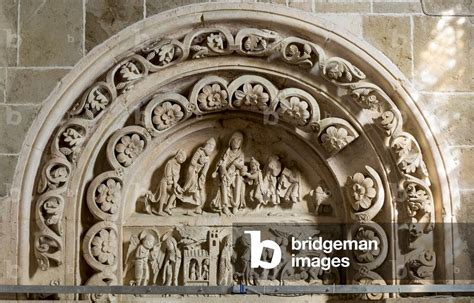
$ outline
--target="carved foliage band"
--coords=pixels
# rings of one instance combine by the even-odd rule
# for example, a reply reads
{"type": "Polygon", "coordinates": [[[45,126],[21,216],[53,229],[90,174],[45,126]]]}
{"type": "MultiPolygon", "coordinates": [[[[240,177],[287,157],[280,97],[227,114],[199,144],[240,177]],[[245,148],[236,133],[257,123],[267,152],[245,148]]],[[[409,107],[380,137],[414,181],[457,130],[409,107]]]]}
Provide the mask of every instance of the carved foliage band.
{"type": "MultiPolygon", "coordinates": [[[[402,130],[403,118],[394,103],[381,88],[371,83],[363,81],[366,77],[362,71],[343,58],[328,57],[319,45],[297,37],[284,37],[273,31],[242,27],[235,35],[227,27],[200,28],[189,33],[182,39],[163,39],[150,43],[126,58],[108,71],[104,78],[97,81],[73,107],[51,142],[51,156],[42,169],[42,182],[38,190],[40,195],[36,200],[36,223],[38,230],[35,235],[35,254],[43,270],[49,269],[50,261],[61,265],[62,255],[61,220],[64,204],[61,198],[65,193],[65,189],[83,145],[91,133],[92,128],[117,97],[125,93],[148,75],[183,61],[213,56],[221,56],[233,54],[276,60],[301,67],[312,73],[317,69],[322,77],[334,85],[347,89],[350,96],[364,108],[374,113],[375,120],[389,139],[388,144],[392,149],[402,172],[415,186],[424,190],[431,199],[429,178],[421,154],[421,150],[415,138],[402,130]]],[[[320,119],[319,108],[315,99],[302,90],[290,88],[279,91],[265,78],[253,76],[243,76],[229,83],[223,78],[214,76],[200,80],[195,87],[189,98],[175,94],[161,95],[149,102],[144,112],[143,126],[133,126],[123,130],[110,140],[107,148],[110,162],[115,169],[115,174],[96,182],[88,194],[88,206],[96,218],[112,225],[100,226],[104,232],[98,231],[89,235],[90,240],[85,251],[89,251],[89,264],[98,271],[102,270],[97,262],[111,267],[112,257],[92,253],[91,243],[109,243],[114,237],[114,221],[116,217],[118,194],[121,190],[120,176],[142,153],[151,137],[170,128],[193,115],[222,110],[243,109],[263,113],[268,111],[279,115],[286,123],[306,131],[316,133],[318,140],[329,154],[335,154],[359,136],[347,121],[337,118],[320,119]]],[[[434,208],[425,212],[430,213],[429,220],[433,220],[434,208]]],[[[417,213],[411,217],[418,219],[421,214],[417,213]]],[[[429,208],[434,203],[424,203],[429,208]]],[[[419,201],[418,196],[410,201],[419,201]]],[[[363,214],[370,218],[374,214],[363,214]]]]}

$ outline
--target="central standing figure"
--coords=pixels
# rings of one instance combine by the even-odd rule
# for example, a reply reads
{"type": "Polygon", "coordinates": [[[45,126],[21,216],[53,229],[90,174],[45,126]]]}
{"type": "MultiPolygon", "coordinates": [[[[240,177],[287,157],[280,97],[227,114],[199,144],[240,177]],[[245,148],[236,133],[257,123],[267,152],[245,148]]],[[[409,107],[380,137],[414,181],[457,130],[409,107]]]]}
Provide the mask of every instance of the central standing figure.
{"type": "Polygon", "coordinates": [[[211,205],[213,209],[227,215],[236,214],[238,210],[246,207],[245,198],[245,186],[242,178],[247,171],[244,161],[244,155],[242,150],[243,138],[243,134],[240,132],[236,132],[231,135],[228,147],[217,165],[216,170],[212,175],[213,179],[219,176],[220,186],[216,196],[212,201],[211,205]]]}

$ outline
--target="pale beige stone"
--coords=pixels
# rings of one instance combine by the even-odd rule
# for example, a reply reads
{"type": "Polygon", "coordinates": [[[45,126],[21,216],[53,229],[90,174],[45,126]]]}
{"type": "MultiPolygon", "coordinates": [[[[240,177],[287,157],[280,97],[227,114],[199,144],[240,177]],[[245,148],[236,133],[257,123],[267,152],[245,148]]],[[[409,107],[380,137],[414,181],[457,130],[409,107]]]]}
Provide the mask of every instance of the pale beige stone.
{"type": "Polygon", "coordinates": [[[0,103],[5,103],[6,99],[6,85],[7,73],[7,69],[5,68],[0,68],[0,103]]]}
{"type": "Polygon", "coordinates": [[[352,33],[358,36],[362,36],[362,23],[363,17],[359,15],[342,15],[334,14],[328,15],[322,14],[318,14],[317,17],[318,18],[324,19],[332,23],[333,23],[341,29],[352,33]]]}
{"type": "Polygon", "coordinates": [[[315,0],[315,12],[318,13],[369,13],[371,9],[371,4],[369,0],[355,1],[335,1],[315,0]]]}
{"type": "Polygon", "coordinates": [[[17,31],[17,16],[18,8],[17,10],[18,0],[1,0],[0,3],[0,66],[15,66],[17,62],[17,42],[18,38],[17,31]]]}
{"type": "Polygon", "coordinates": [[[421,97],[419,102],[422,112],[428,119],[433,128],[434,135],[452,145],[474,145],[474,137],[472,131],[474,128],[474,95],[470,94],[426,94],[421,97]]]}
{"type": "Polygon", "coordinates": [[[398,0],[391,1],[387,1],[379,0],[377,1],[373,1],[373,13],[399,13],[401,14],[422,13],[421,1],[417,0],[403,1],[398,0]]]}
{"type": "Polygon", "coordinates": [[[311,12],[312,10],[312,0],[289,0],[288,2],[288,6],[311,12]]]}
{"type": "Polygon", "coordinates": [[[473,58],[470,54],[473,42],[471,38],[472,26],[467,18],[459,17],[445,17],[441,18],[429,17],[414,17],[414,53],[415,83],[418,89],[429,91],[472,91],[474,86],[474,82],[472,78],[472,62],[473,58]]]}
{"type": "Polygon", "coordinates": [[[22,104],[41,103],[50,93],[60,80],[70,69],[41,69],[41,70],[26,68],[28,69],[15,69],[9,68],[7,74],[7,78],[6,97],[7,103],[14,104],[22,104]],[[28,82],[28,86],[24,84],[28,82]]]}
{"type": "Polygon", "coordinates": [[[26,106],[8,105],[2,104],[0,107],[0,153],[6,153],[11,154],[20,152],[25,136],[36,115],[38,110],[38,106],[26,106]]]}
{"type": "Polygon", "coordinates": [[[27,0],[21,1],[20,12],[20,39],[21,37],[19,66],[72,66],[83,56],[83,8],[82,1],[70,0],[47,0],[43,1],[27,0]]]}
{"type": "MultiPolygon", "coordinates": [[[[427,200],[420,205],[430,221],[441,206],[450,205],[450,184],[432,134],[411,99],[399,86],[402,75],[391,67],[387,59],[361,39],[335,30],[314,25],[315,17],[277,5],[269,6],[241,2],[237,4],[215,3],[178,9],[159,18],[150,18],[123,31],[104,46],[98,47],[69,74],[44,105],[43,110],[28,134],[18,167],[15,188],[21,189],[21,199],[14,200],[20,211],[11,217],[25,220],[11,228],[19,250],[14,262],[20,262],[19,281],[24,284],[48,284],[60,274],[64,284],[104,284],[101,273],[110,274],[121,283],[152,284],[143,280],[144,271],[156,273],[153,254],[159,243],[165,256],[173,256],[172,227],[186,225],[184,229],[202,228],[177,246],[183,252],[183,268],[178,273],[181,278],[192,263],[182,247],[189,240],[204,240],[205,245],[194,247],[201,257],[211,256],[211,229],[217,227],[224,229],[237,222],[320,222],[318,206],[330,200],[328,191],[337,196],[337,211],[346,209],[348,217],[326,218],[339,223],[345,219],[353,220],[362,194],[354,195],[357,188],[376,193],[359,219],[384,222],[407,219],[405,214],[396,217],[389,206],[394,202],[382,184],[401,184],[409,163],[422,175],[421,157],[434,160],[427,162],[432,187],[442,198],[412,192],[427,200]],[[374,121],[359,121],[361,110],[356,104],[348,105],[337,93],[358,87],[339,82],[359,80],[392,96],[402,112],[400,126],[403,131],[411,131],[417,138],[397,138],[402,150],[392,150],[380,140],[385,133],[377,128],[374,121]],[[224,215],[233,207],[223,203],[225,193],[243,178],[243,167],[248,168],[258,160],[264,172],[279,161],[284,169],[273,178],[275,182],[287,183],[278,192],[289,206],[269,205],[257,210],[251,203],[237,210],[235,216],[224,215]],[[196,187],[206,194],[197,198],[206,212],[190,217],[182,194],[170,216],[158,217],[144,211],[144,200],[161,197],[157,189],[176,194],[188,179],[192,183],[185,193],[196,187]],[[276,105],[270,112],[279,115],[275,126],[260,111],[244,104],[271,100],[276,105]],[[56,255],[41,249],[48,234],[64,243],[56,255]],[[175,38],[146,49],[144,38],[134,35],[137,28],[157,39],[175,38]],[[240,168],[216,169],[217,163],[228,165],[237,147],[241,153],[240,168]],[[54,198],[45,205],[35,193],[39,188],[42,198],[60,195],[66,200],[65,208],[58,207],[54,198]],[[123,256],[117,267],[125,271],[119,277],[103,257],[123,256]],[[222,98],[245,102],[237,111],[230,111],[222,98]],[[127,62],[117,62],[129,55],[132,49],[142,56],[127,62]],[[52,262],[41,271],[35,254],[52,262]],[[251,32],[244,41],[236,42],[239,30],[251,32]],[[272,43],[282,37],[291,43],[275,47],[272,43]],[[236,148],[233,139],[239,131],[245,134],[236,148]],[[101,245],[101,238],[108,237],[105,250],[90,247],[101,245]],[[373,70],[366,78],[353,65],[354,61],[361,70],[373,70]],[[119,179],[121,183],[118,196],[112,193],[119,179]],[[178,158],[183,152],[187,157],[180,168],[178,158]],[[145,243],[149,232],[153,240],[152,247],[145,243]],[[410,156],[397,164],[398,154],[410,156]],[[211,23],[201,23],[204,11],[211,23]],[[314,93],[309,86],[321,88],[321,94],[314,93]],[[61,222],[65,232],[59,234],[56,229],[61,222]],[[145,265],[141,273],[130,268],[145,265]],[[406,116],[413,117],[409,127],[405,121],[406,116]],[[358,122],[371,123],[359,129],[358,122]],[[318,105],[322,110],[320,118],[316,115],[318,105]],[[210,165],[207,172],[201,170],[204,165],[210,165]],[[201,150],[213,145],[211,152],[201,150]],[[414,147],[419,141],[421,153],[414,147]],[[57,255],[63,262],[53,262],[57,255]],[[282,159],[270,158],[277,153],[282,159]],[[234,177],[235,183],[224,182],[234,177]],[[165,97],[156,92],[168,92],[165,97]],[[190,161],[198,154],[198,161],[190,161]],[[121,237],[113,237],[115,230],[121,237]],[[150,259],[139,259],[150,254],[150,259]],[[287,51],[280,49],[292,45],[287,51]]],[[[390,247],[399,250],[391,233],[381,230],[382,258],[367,265],[387,277],[398,273],[380,267],[390,247]]],[[[23,138],[20,125],[3,127],[0,136],[6,139],[5,147],[12,147],[12,137],[23,138]]],[[[437,278],[443,278],[442,268],[450,257],[437,249],[437,278]]],[[[220,249],[213,246],[212,257],[213,275],[212,285],[216,285],[217,262],[220,249]]],[[[264,298],[251,298],[259,302],[287,302],[288,298],[264,298]]],[[[202,301],[240,301],[240,297],[225,298],[213,297],[202,301]]],[[[277,187],[262,181],[267,192],[276,197],[277,187]]],[[[296,297],[295,302],[327,300],[319,297],[296,297]]],[[[417,179],[420,192],[430,192],[424,180],[417,179]]],[[[370,8],[369,2],[347,4],[349,10],[360,4],[362,9],[370,8]]],[[[363,95],[359,102],[373,101],[373,95],[363,95]]],[[[245,192],[257,199],[258,190],[251,192],[249,186],[245,192]]],[[[343,26],[360,25],[360,18],[343,26]]],[[[168,194],[162,203],[171,204],[172,198],[168,194]]],[[[341,9],[345,3],[327,3],[341,9]]],[[[21,106],[11,106],[10,110],[20,111],[21,106]]],[[[217,238],[223,249],[222,232],[217,238]]],[[[147,0],[156,5],[173,5],[147,0]]],[[[399,241],[405,249],[408,241],[399,241]]],[[[132,301],[144,299],[128,296],[132,301]]],[[[175,299],[160,298],[168,303],[175,299]]]]}
{"type": "Polygon", "coordinates": [[[147,0],[146,3],[146,13],[147,17],[168,10],[176,8],[182,6],[190,4],[200,3],[205,2],[209,2],[205,0],[147,0]]]}
{"type": "Polygon", "coordinates": [[[456,244],[456,250],[455,267],[456,279],[461,284],[470,284],[474,279],[474,275],[467,269],[472,268],[474,261],[474,190],[462,190],[459,192],[460,198],[460,204],[455,205],[454,214],[456,222],[453,227],[453,237],[456,244]]]}
{"type": "Polygon", "coordinates": [[[10,191],[11,186],[16,165],[18,160],[18,156],[14,155],[0,155],[0,197],[4,197],[8,195],[10,191]]]}
{"type": "Polygon", "coordinates": [[[458,184],[460,189],[470,190],[474,190],[474,147],[453,147],[451,150],[455,166],[452,169],[458,177],[458,184]]]}
{"type": "Polygon", "coordinates": [[[391,59],[404,74],[410,77],[412,70],[412,58],[410,34],[410,21],[409,17],[376,16],[363,16],[363,34],[365,39],[381,51],[390,59],[391,59]]]}
{"type": "Polygon", "coordinates": [[[285,0],[257,0],[257,2],[267,3],[276,4],[286,5],[287,3],[287,1],[285,0]]]}
{"type": "Polygon", "coordinates": [[[114,34],[126,27],[144,18],[144,0],[88,0],[86,4],[86,21],[85,28],[86,50],[88,51],[114,34]]]}
{"type": "Polygon", "coordinates": [[[424,0],[422,1],[425,13],[429,15],[471,15],[474,11],[474,2],[469,0],[424,0]]]}
{"type": "Polygon", "coordinates": [[[460,196],[460,205],[455,210],[455,214],[458,222],[463,223],[471,223],[472,227],[471,228],[471,232],[474,232],[474,190],[462,190],[459,192],[460,196]]]}

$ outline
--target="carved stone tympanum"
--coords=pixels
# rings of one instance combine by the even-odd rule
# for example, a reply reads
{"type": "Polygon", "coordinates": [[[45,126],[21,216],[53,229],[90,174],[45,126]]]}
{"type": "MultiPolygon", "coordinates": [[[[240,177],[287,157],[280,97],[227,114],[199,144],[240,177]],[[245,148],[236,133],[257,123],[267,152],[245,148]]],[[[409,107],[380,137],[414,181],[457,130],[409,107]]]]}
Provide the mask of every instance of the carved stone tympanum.
{"type": "MultiPolygon", "coordinates": [[[[442,220],[438,210],[452,204],[443,161],[427,127],[413,104],[410,89],[398,80],[404,77],[381,65],[378,54],[366,49],[366,43],[354,43],[313,20],[285,10],[273,13],[258,4],[206,4],[199,7],[185,7],[171,14],[159,15],[123,32],[90,54],[52,95],[32,128],[22,157],[25,166],[20,168],[16,179],[22,216],[32,215],[34,219],[20,228],[19,271],[21,284],[42,284],[53,280],[65,284],[112,285],[220,285],[247,284],[258,285],[377,284],[430,283],[437,279],[450,279],[454,276],[441,265],[449,260],[449,236],[434,226],[442,220]],[[293,267],[288,256],[296,253],[288,246],[293,236],[320,236],[325,239],[373,240],[380,244],[378,249],[347,252],[352,265],[345,269],[332,269],[293,267]],[[239,236],[232,227],[257,223],[266,226],[266,236],[274,238],[284,254],[278,267],[268,270],[249,268],[250,244],[248,238],[239,236]],[[307,223],[319,227],[299,234],[288,227],[307,223]],[[400,278],[397,266],[405,269],[406,276],[400,278]],[[433,246],[434,237],[444,243],[433,246]]],[[[314,251],[304,256],[321,258],[329,255],[321,251],[314,251]]],[[[114,299],[112,295],[87,296],[93,300],[114,299]]],[[[366,294],[363,299],[381,299],[384,295],[366,294]]],[[[262,258],[269,260],[273,254],[267,251],[262,258]]]]}

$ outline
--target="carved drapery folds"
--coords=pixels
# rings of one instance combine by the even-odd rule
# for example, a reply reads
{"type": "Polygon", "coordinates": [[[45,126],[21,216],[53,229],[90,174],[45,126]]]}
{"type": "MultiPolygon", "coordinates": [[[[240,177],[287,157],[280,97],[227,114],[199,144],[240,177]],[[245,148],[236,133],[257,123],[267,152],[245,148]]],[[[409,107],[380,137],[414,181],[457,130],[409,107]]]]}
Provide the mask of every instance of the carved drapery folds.
{"type": "MultiPolygon", "coordinates": [[[[387,259],[392,239],[379,221],[383,214],[397,214],[394,220],[407,226],[410,236],[405,247],[412,252],[405,262],[412,283],[428,283],[437,261],[433,247],[422,247],[415,243],[422,235],[432,235],[435,219],[433,194],[421,147],[414,136],[403,130],[403,116],[393,100],[346,57],[337,57],[317,43],[279,31],[252,28],[210,25],[192,31],[180,37],[160,35],[160,39],[149,39],[117,59],[116,63],[83,92],[64,117],[50,141],[50,151],[41,162],[35,204],[34,254],[42,270],[58,267],[64,262],[64,215],[68,202],[88,205],[77,210],[94,218],[87,221],[81,242],[83,259],[95,274],[87,278],[86,284],[178,285],[227,285],[236,280],[247,283],[253,278],[232,261],[231,234],[211,226],[195,231],[168,228],[186,216],[194,220],[243,220],[260,210],[268,219],[277,214],[286,220],[292,210],[306,220],[345,220],[344,215],[355,224],[346,237],[378,241],[379,250],[357,252],[350,256],[354,262],[352,284],[386,284],[382,268],[387,259]],[[224,60],[246,60],[251,68],[225,62],[234,69],[217,69],[224,61],[204,72],[193,72],[141,94],[161,72],[205,61],[224,60]],[[245,124],[227,127],[225,119],[249,121],[292,136],[285,150],[262,152],[266,133],[249,137],[260,132],[245,124]],[[176,133],[192,128],[201,120],[220,121],[208,135],[192,137],[188,147],[171,142],[176,133]],[[137,180],[137,169],[143,169],[145,163],[156,173],[142,173],[153,185],[135,196],[130,195],[131,180],[137,180]],[[393,190],[387,178],[396,169],[398,188],[406,193],[404,200],[391,209],[393,190]],[[324,169],[309,160],[304,162],[307,153],[297,150],[303,140],[312,156],[320,158],[330,167],[324,169]],[[368,127],[359,123],[351,100],[373,119],[368,127]],[[365,157],[348,160],[356,148],[374,150],[365,157]],[[161,150],[156,163],[150,160],[150,153],[155,153],[161,144],[170,150],[161,150]],[[272,65],[286,71],[285,77],[262,67],[272,65]],[[101,139],[103,146],[93,149],[90,138],[101,139]],[[387,148],[391,156],[381,158],[388,163],[378,163],[379,156],[387,148]],[[305,81],[298,81],[288,71],[306,75],[305,81]],[[144,224],[126,226],[125,219],[144,224]],[[372,126],[379,131],[375,135],[365,131],[372,126]],[[79,190],[70,180],[83,181],[79,190]],[[81,191],[75,199],[75,194],[67,191],[72,188],[81,191]],[[164,225],[149,223],[163,218],[164,225]],[[126,214],[134,203],[141,206],[126,214]],[[237,271],[237,278],[230,275],[231,268],[237,271]],[[84,181],[76,174],[84,174],[84,181]]],[[[364,299],[377,299],[379,295],[369,294],[364,299]]],[[[316,274],[313,282],[323,279],[323,275],[316,274]]],[[[302,278],[315,273],[301,272],[302,278]]]]}

